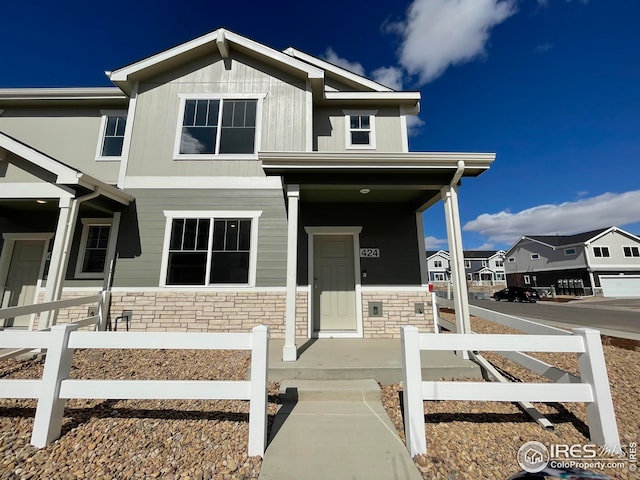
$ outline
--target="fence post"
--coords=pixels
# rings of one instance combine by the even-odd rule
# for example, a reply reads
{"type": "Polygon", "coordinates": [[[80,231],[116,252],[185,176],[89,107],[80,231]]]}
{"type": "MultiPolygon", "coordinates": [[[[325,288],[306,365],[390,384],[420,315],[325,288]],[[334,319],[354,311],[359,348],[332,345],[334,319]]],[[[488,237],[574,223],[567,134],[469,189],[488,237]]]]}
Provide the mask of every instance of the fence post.
{"type": "Polygon", "coordinates": [[[267,326],[262,325],[252,328],[252,334],[251,367],[250,390],[249,436],[248,451],[248,456],[264,456],[267,439],[267,394],[268,352],[268,337],[269,331],[267,326]]]}
{"type": "Polygon", "coordinates": [[[98,310],[99,322],[97,326],[96,325],[96,330],[103,331],[107,328],[106,327],[109,311],[111,292],[107,290],[103,290],[101,293],[101,299],[98,304],[98,310]]]}
{"type": "Polygon", "coordinates": [[[432,305],[432,309],[434,328],[434,333],[440,333],[439,320],[439,307],[437,303],[437,296],[435,291],[432,291],[431,294],[432,305]]]}
{"type": "Polygon", "coordinates": [[[601,446],[605,446],[613,453],[620,453],[621,449],[615,414],[611,395],[609,382],[600,334],[598,330],[586,328],[574,328],[573,333],[582,336],[586,352],[578,354],[578,359],[581,381],[590,385],[593,393],[594,401],[586,404],[586,411],[591,441],[601,446]]]}
{"type": "Polygon", "coordinates": [[[401,340],[403,375],[403,409],[406,441],[411,457],[426,453],[426,442],[423,399],[422,394],[422,377],[418,328],[414,326],[404,326],[401,330],[401,340]]]}
{"type": "Polygon", "coordinates": [[[79,327],[74,324],[53,325],[49,334],[51,339],[47,351],[43,374],[41,382],[41,390],[38,401],[31,440],[31,444],[38,448],[43,448],[60,436],[65,404],[65,400],[59,398],[61,382],[68,377],[72,362],[73,350],[68,349],[69,335],[79,327]]]}

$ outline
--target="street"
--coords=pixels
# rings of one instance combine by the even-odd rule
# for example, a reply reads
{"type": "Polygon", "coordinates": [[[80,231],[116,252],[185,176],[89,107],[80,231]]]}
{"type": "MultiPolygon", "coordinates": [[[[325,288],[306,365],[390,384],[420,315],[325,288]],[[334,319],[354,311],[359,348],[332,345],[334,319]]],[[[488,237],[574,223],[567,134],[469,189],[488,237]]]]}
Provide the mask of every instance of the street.
{"type": "Polygon", "coordinates": [[[564,328],[570,328],[582,326],[601,330],[603,334],[611,334],[611,331],[624,332],[626,338],[640,339],[640,299],[599,299],[579,301],[567,303],[556,303],[543,301],[535,303],[498,302],[493,300],[470,300],[472,305],[502,313],[508,314],[549,323],[564,328]]]}

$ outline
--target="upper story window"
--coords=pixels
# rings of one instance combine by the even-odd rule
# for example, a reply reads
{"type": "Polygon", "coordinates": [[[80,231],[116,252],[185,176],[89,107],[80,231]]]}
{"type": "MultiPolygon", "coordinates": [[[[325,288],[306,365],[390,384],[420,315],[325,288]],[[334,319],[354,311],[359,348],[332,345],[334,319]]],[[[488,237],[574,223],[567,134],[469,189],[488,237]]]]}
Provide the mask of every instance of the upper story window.
{"type": "Polygon", "coordinates": [[[502,259],[497,259],[499,260],[495,260],[495,266],[499,268],[500,267],[504,267],[504,260],[502,259]]]}
{"type": "Polygon", "coordinates": [[[75,276],[78,278],[102,278],[103,276],[108,249],[112,223],[112,219],[108,218],[100,218],[96,219],[82,218],[83,228],[80,243],[80,248],[77,260],[75,276]]]}
{"type": "Polygon", "coordinates": [[[535,260],[540,259],[540,255],[536,253],[534,253],[530,255],[531,260],[535,260]]]}
{"type": "Polygon", "coordinates": [[[108,111],[103,113],[99,141],[96,158],[100,160],[119,160],[122,155],[125,135],[126,123],[126,112],[122,111],[108,111]]]}
{"type": "Polygon", "coordinates": [[[465,267],[466,269],[470,269],[472,266],[472,262],[469,260],[465,260],[465,267]]]}
{"type": "Polygon", "coordinates": [[[440,260],[435,260],[434,263],[434,268],[442,268],[443,266],[443,262],[440,260]]]}
{"type": "Polygon", "coordinates": [[[564,254],[567,255],[575,255],[576,253],[576,249],[574,248],[568,248],[564,250],[564,254]]]}
{"type": "Polygon", "coordinates": [[[595,257],[603,258],[608,257],[610,257],[609,247],[593,247],[593,252],[595,257]]]}
{"type": "Polygon", "coordinates": [[[259,121],[259,98],[245,98],[241,95],[230,97],[217,98],[198,96],[185,96],[181,98],[179,118],[180,118],[175,150],[175,157],[180,158],[210,158],[215,156],[234,155],[256,155],[259,121]]]}
{"type": "Polygon", "coordinates": [[[375,149],[375,112],[367,111],[349,111],[345,112],[346,132],[346,147],[350,149],[375,149]]]}
{"type": "Polygon", "coordinates": [[[636,246],[626,246],[624,247],[623,248],[623,252],[625,257],[640,257],[640,248],[636,246]]]}
{"type": "Polygon", "coordinates": [[[508,263],[515,263],[516,261],[515,257],[509,257],[508,259],[508,263]]]}

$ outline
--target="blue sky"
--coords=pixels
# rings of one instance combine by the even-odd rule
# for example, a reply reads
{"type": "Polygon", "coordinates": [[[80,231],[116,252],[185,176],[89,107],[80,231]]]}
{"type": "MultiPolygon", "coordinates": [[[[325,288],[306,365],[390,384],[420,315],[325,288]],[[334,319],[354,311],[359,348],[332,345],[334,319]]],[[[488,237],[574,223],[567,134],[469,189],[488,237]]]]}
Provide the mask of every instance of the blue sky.
{"type": "MultiPolygon", "coordinates": [[[[497,158],[490,170],[477,179],[465,179],[459,193],[464,248],[507,248],[522,234],[568,234],[614,225],[640,235],[640,75],[640,3],[636,0],[482,0],[346,1],[328,0],[319,3],[289,2],[133,1],[116,8],[98,8],[90,2],[36,0],[3,4],[3,26],[0,30],[0,88],[27,87],[109,86],[105,73],[223,26],[280,50],[290,46],[334,62],[397,87],[422,91],[422,111],[412,128],[409,148],[416,151],[496,152],[497,158]]],[[[425,233],[428,249],[446,248],[446,231],[441,203],[425,213],[425,233]]]]}

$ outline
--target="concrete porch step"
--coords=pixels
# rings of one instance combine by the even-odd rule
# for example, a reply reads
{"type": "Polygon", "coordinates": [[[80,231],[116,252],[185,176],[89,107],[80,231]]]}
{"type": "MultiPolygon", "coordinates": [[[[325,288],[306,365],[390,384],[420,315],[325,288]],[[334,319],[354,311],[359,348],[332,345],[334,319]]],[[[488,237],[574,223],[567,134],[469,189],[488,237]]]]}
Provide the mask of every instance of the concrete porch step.
{"type": "Polygon", "coordinates": [[[356,380],[286,380],[281,382],[279,394],[281,400],[285,402],[306,401],[367,401],[374,402],[380,400],[380,388],[376,381],[372,379],[358,379],[356,380]]]}

